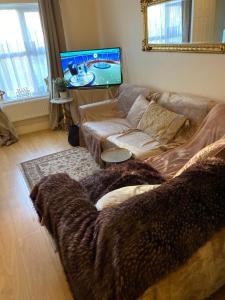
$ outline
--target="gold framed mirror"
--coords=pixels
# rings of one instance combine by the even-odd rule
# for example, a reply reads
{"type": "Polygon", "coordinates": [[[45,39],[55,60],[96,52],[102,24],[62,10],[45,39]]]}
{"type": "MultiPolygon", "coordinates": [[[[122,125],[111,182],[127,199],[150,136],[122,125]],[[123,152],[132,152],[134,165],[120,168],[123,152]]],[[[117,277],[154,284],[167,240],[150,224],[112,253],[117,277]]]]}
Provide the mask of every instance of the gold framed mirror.
{"type": "Polygon", "coordinates": [[[141,0],[141,10],[143,14],[144,26],[144,38],[142,47],[143,51],[168,51],[204,53],[225,53],[225,0],[141,0]]]}

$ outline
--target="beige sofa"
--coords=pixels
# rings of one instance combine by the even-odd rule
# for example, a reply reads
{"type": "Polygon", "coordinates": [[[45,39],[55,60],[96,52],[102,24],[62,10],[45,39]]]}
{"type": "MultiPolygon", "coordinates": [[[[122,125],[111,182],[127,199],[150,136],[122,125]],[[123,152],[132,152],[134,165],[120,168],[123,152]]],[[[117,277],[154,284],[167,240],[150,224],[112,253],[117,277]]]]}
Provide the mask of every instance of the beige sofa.
{"type": "Polygon", "coordinates": [[[95,159],[97,163],[102,164],[101,157],[101,152],[112,147],[118,147],[125,148],[131,151],[134,157],[143,160],[151,156],[175,147],[184,143],[195,133],[202,121],[211,109],[217,102],[210,99],[194,96],[166,92],[162,93],[156,92],[148,88],[135,85],[125,84],[119,87],[117,98],[82,106],[79,107],[79,112],[81,135],[81,146],[86,146],[95,159]],[[153,100],[173,112],[184,115],[188,120],[177,133],[173,139],[169,143],[163,144],[147,133],[136,128],[126,118],[134,102],[140,94],[149,100],[153,100]]]}

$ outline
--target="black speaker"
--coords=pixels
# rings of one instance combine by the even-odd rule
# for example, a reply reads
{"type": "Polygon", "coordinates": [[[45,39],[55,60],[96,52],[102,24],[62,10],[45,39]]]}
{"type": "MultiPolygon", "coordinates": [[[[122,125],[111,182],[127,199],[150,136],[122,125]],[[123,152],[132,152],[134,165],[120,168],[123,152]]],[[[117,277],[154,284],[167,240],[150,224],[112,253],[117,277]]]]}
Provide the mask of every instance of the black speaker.
{"type": "Polygon", "coordinates": [[[68,143],[72,146],[74,147],[79,146],[79,126],[77,125],[71,125],[70,127],[69,125],[68,132],[68,143]]]}

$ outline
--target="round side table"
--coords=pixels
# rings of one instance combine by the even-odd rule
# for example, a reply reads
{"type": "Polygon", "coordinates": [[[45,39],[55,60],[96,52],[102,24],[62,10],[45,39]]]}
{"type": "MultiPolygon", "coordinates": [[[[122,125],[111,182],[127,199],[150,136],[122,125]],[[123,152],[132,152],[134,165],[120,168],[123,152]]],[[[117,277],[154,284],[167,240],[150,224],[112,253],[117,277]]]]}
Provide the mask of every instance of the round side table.
{"type": "Polygon", "coordinates": [[[58,98],[54,98],[50,100],[50,103],[58,105],[62,105],[63,116],[63,120],[65,129],[69,128],[68,127],[68,117],[66,113],[66,109],[65,105],[68,103],[72,102],[73,100],[73,98],[64,98],[66,99],[58,98]]]}
{"type": "Polygon", "coordinates": [[[106,150],[101,153],[101,157],[102,161],[106,163],[107,167],[108,166],[112,164],[115,164],[124,162],[130,159],[131,159],[133,154],[128,149],[122,148],[111,148],[106,150]]]}

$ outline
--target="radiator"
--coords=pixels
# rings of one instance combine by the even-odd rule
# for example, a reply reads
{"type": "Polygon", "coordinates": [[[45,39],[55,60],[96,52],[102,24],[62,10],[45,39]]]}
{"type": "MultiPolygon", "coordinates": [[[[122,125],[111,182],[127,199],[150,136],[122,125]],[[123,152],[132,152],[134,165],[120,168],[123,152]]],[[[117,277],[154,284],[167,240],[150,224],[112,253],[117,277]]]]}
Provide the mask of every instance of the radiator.
{"type": "Polygon", "coordinates": [[[48,115],[49,113],[49,100],[45,98],[41,99],[38,99],[26,101],[24,101],[12,103],[3,104],[2,110],[7,114],[7,115],[11,122],[15,122],[34,118],[48,115]]]}

